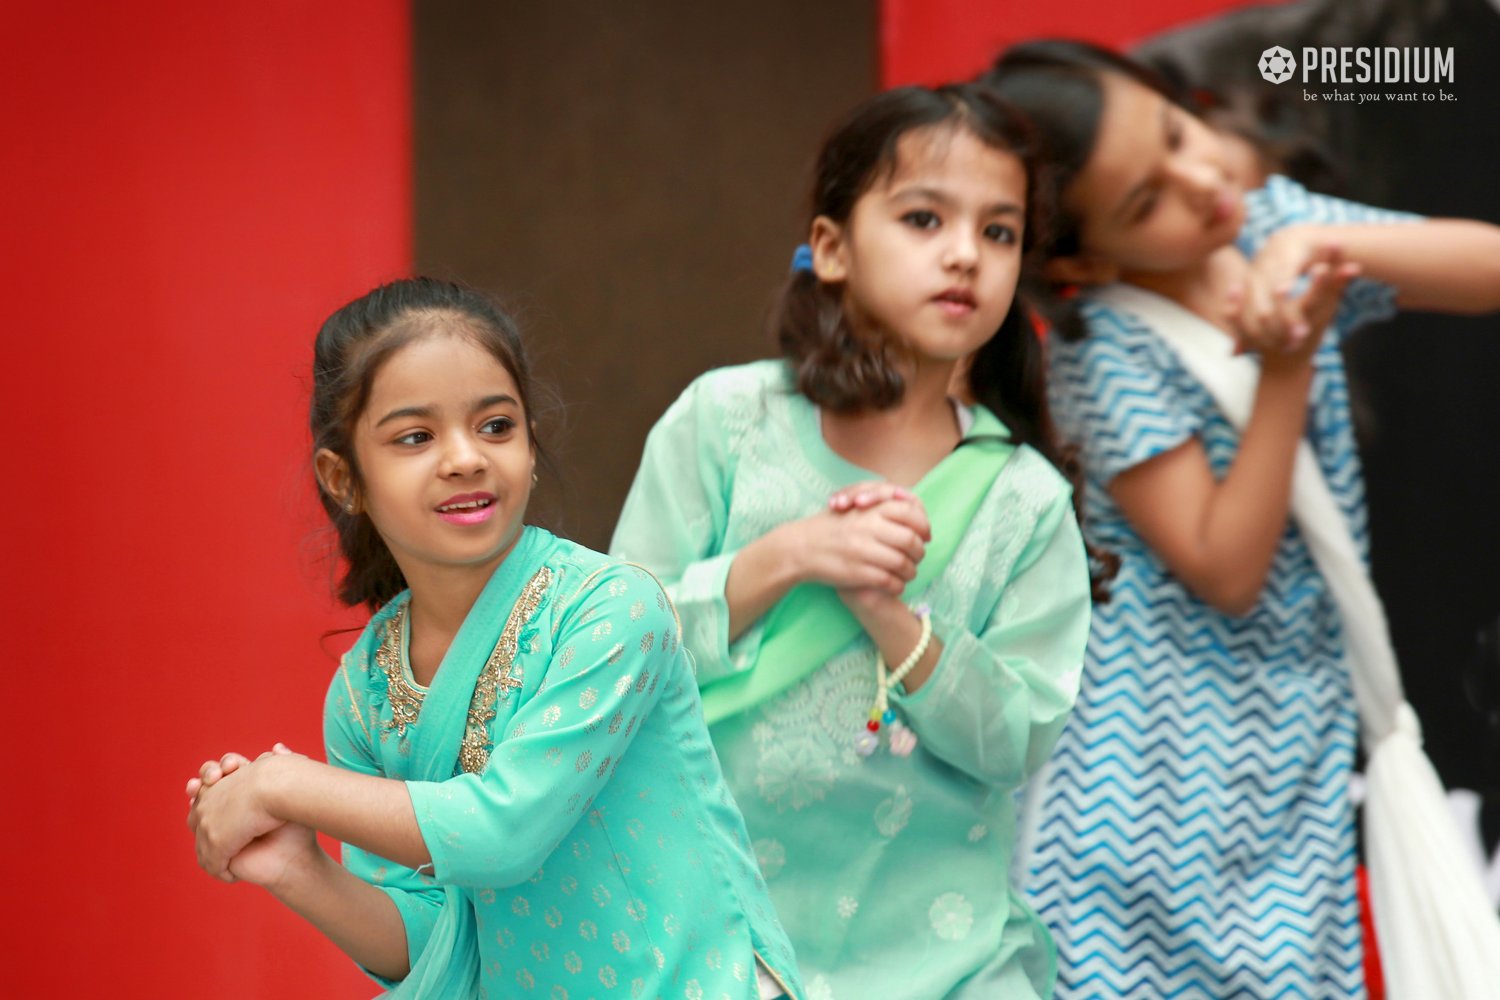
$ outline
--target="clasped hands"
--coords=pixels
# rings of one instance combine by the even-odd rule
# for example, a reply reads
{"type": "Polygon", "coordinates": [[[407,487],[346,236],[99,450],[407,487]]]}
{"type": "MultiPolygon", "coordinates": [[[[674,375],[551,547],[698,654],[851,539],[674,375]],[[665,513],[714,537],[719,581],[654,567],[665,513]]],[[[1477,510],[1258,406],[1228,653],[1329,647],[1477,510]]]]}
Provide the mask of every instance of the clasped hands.
{"type": "Polygon", "coordinates": [[[903,590],[914,577],[931,539],[931,527],[923,504],[909,489],[886,482],[866,482],[841,489],[830,498],[824,511],[802,522],[806,529],[798,540],[801,561],[807,568],[806,577],[833,587],[857,618],[886,605],[899,605],[903,590]]]}
{"type": "Polygon", "coordinates": [[[226,882],[245,881],[271,888],[290,877],[297,865],[320,853],[314,831],[304,826],[285,822],[272,815],[264,805],[267,782],[281,760],[300,757],[280,742],[254,761],[234,752],[203,763],[197,775],[188,781],[185,790],[190,803],[186,824],[194,834],[198,862],[206,872],[226,882]]]}

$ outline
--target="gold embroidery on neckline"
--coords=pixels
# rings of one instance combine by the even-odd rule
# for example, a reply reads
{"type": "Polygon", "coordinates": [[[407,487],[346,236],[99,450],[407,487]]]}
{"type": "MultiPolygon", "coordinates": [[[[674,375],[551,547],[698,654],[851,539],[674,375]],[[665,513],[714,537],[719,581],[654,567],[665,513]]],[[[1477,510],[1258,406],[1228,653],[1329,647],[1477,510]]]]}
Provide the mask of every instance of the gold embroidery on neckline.
{"type": "Polygon", "coordinates": [[[392,716],[386,727],[394,730],[400,738],[404,738],[406,727],[416,723],[426,693],[407,679],[403,664],[403,639],[410,604],[408,600],[387,623],[385,637],[375,654],[376,663],[385,673],[387,679],[388,695],[392,716]]]}
{"type": "Polygon", "coordinates": [[[487,764],[492,745],[489,729],[497,711],[497,700],[508,699],[509,691],[522,687],[522,674],[514,662],[519,649],[519,631],[534,614],[542,598],[552,581],[551,569],[544,566],[534,574],[513,607],[499,640],[476,682],[468,711],[466,728],[459,755],[460,766],[466,773],[479,773],[487,764]]]}

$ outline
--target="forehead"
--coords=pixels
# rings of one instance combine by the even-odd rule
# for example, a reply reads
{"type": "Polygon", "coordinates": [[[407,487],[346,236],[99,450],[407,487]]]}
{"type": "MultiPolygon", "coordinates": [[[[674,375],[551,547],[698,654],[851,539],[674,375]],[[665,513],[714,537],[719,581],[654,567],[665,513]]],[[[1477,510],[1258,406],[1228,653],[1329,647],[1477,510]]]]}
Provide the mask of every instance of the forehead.
{"type": "Polygon", "coordinates": [[[502,394],[520,399],[518,388],[512,375],[496,357],[467,334],[456,331],[439,331],[423,335],[397,349],[378,370],[372,383],[367,412],[385,411],[401,406],[470,405],[477,399],[502,394]]]}
{"type": "Polygon", "coordinates": [[[1124,76],[1108,72],[1100,78],[1102,104],[1093,150],[1068,193],[1079,206],[1090,212],[1102,212],[1113,209],[1133,186],[1149,173],[1165,149],[1163,123],[1166,101],[1162,95],[1124,76]]]}
{"type": "Polygon", "coordinates": [[[912,130],[898,139],[893,166],[889,174],[871,188],[893,194],[906,187],[927,187],[981,191],[993,191],[988,200],[1022,203],[1025,198],[1025,170],[1019,158],[1011,152],[990,146],[962,126],[943,124],[912,130]]]}

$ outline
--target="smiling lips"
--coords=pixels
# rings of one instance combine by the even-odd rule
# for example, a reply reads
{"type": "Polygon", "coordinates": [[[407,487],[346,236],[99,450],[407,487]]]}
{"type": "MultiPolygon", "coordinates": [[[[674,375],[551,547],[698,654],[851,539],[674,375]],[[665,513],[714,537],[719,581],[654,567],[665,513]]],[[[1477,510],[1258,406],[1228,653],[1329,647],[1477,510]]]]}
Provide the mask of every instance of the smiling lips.
{"type": "Polygon", "coordinates": [[[485,522],[494,512],[494,495],[486,493],[467,493],[450,497],[436,508],[438,515],[450,523],[461,525],[471,525],[485,522]]]}
{"type": "Polygon", "coordinates": [[[933,298],[946,315],[956,317],[965,316],[973,312],[977,307],[977,300],[971,291],[961,288],[950,288],[933,298]]]}

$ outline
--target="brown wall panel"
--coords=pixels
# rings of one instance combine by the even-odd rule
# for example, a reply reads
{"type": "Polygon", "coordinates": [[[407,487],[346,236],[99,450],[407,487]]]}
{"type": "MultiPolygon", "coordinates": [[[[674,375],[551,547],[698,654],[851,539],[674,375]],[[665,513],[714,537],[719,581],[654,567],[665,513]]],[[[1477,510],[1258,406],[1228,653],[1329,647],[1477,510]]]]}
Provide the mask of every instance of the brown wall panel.
{"type": "Polygon", "coordinates": [[[802,232],[806,186],[819,139],[833,120],[875,88],[875,8],[868,0],[699,4],[605,4],[568,1],[543,4],[415,4],[416,255],[419,268],[499,292],[522,321],[540,370],[565,401],[565,413],[541,415],[563,472],[565,495],[550,483],[539,498],[550,524],[595,548],[606,545],[649,427],[687,382],[705,369],[769,354],[762,320],[802,232]]]}

